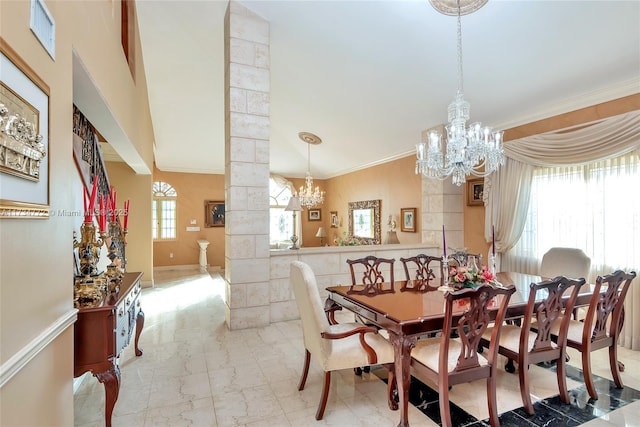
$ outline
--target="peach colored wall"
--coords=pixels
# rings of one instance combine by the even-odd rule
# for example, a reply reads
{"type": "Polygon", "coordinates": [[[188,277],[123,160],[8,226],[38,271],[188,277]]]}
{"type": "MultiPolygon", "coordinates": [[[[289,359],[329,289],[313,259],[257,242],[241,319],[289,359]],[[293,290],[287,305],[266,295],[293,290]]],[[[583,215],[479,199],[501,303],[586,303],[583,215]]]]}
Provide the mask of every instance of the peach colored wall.
{"type": "MultiPolygon", "coordinates": [[[[49,185],[51,218],[42,220],[16,219],[0,219],[0,353],[2,368],[8,360],[31,348],[30,343],[55,328],[57,322],[73,315],[73,231],[79,229],[78,217],[63,212],[82,211],[82,185],[72,157],[73,56],[74,50],[91,74],[92,81],[104,96],[109,110],[115,114],[123,131],[140,151],[140,156],[149,162],[152,158],[152,136],[147,103],[140,98],[144,77],[133,82],[120,45],[120,1],[93,1],[87,2],[46,0],[46,4],[56,23],[56,55],[54,61],[46,52],[29,28],[31,3],[27,1],[0,1],[0,44],[15,52],[49,88],[49,131],[47,160],[50,166],[49,185]]],[[[73,327],[69,327],[48,343],[38,342],[45,348],[21,368],[0,390],[0,425],[73,425],[73,327]]],[[[137,37],[137,27],[131,36],[137,37]]]]}
{"type": "Polygon", "coordinates": [[[153,181],[163,181],[172,185],[177,192],[177,239],[169,241],[154,241],[153,246],[153,263],[154,267],[177,265],[199,265],[199,247],[196,241],[201,238],[210,241],[207,251],[208,262],[210,266],[224,266],[224,231],[224,227],[215,227],[205,228],[205,200],[224,201],[224,175],[216,174],[204,174],[164,172],[154,168],[153,181]],[[185,231],[187,227],[200,227],[200,231],[196,232],[185,231]],[[189,224],[192,219],[196,219],[196,225],[189,224]],[[169,256],[173,252],[173,259],[169,256]]]}
{"type": "MultiPolygon", "coordinates": [[[[394,215],[397,222],[397,235],[400,243],[417,243],[421,241],[420,232],[401,232],[399,219],[401,208],[417,208],[416,220],[420,218],[421,195],[421,177],[414,173],[415,161],[413,155],[403,158],[326,180],[320,188],[327,192],[326,200],[322,207],[323,225],[327,234],[329,244],[333,244],[333,240],[342,236],[344,232],[348,232],[348,202],[371,200],[381,200],[381,232],[383,241],[389,228],[387,224],[389,215],[394,215]],[[339,228],[330,228],[330,211],[338,211],[339,228]]],[[[319,246],[319,239],[314,236],[317,231],[316,222],[311,226],[303,221],[304,246],[319,246]]],[[[420,224],[416,223],[416,229],[420,231],[420,224]]]]}
{"type": "Polygon", "coordinates": [[[130,200],[126,253],[127,263],[127,271],[143,271],[142,284],[146,287],[150,286],[153,279],[153,250],[151,228],[152,175],[135,174],[133,170],[123,162],[105,162],[110,182],[117,194],[118,206],[122,206],[125,200],[130,200]]]}

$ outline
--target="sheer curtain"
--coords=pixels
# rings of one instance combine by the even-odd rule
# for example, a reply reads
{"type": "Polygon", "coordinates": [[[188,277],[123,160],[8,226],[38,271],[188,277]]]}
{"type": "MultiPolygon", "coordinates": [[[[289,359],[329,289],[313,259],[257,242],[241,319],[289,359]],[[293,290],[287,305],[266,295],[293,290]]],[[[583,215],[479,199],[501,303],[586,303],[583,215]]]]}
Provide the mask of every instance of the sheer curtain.
{"type": "MultiPolygon", "coordinates": [[[[485,179],[485,204],[487,211],[484,236],[490,242],[492,225],[496,225],[496,249],[501,254],[501,270],[537,273],[542,254],[552,246],[571,246],[583,249],[592,260],[591,282],[598,275],[606,274],[618,269],[640,272],[640,209],[638,193],[640,186],[640,110],[568,129],[516,140],[505,144],[507,159],[505,167],[485,179]]],[[[626,347],[640,350],[640,279],[636,279],[629,290],[625,304],[626,311],[625,326],[619,342],[626,347]]]]}

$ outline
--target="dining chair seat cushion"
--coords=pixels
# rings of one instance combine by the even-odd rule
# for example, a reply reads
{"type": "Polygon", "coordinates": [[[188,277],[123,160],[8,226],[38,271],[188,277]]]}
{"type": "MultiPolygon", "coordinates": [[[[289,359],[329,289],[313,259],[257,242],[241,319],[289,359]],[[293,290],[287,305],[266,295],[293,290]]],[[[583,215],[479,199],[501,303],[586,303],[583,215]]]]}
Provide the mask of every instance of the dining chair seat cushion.
{"type": "MultiPolygon", "coordinates": [[[[321,350],[323,357],[316,358],[325,371],[330,371],[344,369],[349,369],[355,366],[366,366],[370,364],[365,350],[360,343],[359,334],[356,334],[349,337],[338,339],[330,339],[322,340],[323,345],[321,350]]],[[[372,347],[376,353],[377,357],[377,364],[394,363],[394,353],[392,345],[383,337],[378,334],[372,333],[368,333],[364,335],[366,343],[372,347]]],[[[339,334],[357,328],[361,328],[363,325],[359,323],[342,323],[329,326],[326,332],[333,334],[339,334]]]]}
{"type": "MultiPolygon", "coordinates": [[[[418,340],[411,352],[411,357],[435,372],[439,371],[440,344],[442,342],[440,337],[431,338],[418,340]]],[[[455,370],[461,351],[462,345],[458,338],[449,340],[449,351],[447,365],[447,372],[451,372],[455,370]]],[[[488,364],[487,360],[482,354],[478,354],[478,361],[480,366],[484,366],[488,364]]]]}
{"type": "MultiPolygon", "coordinates": [[[[570,319],[569,321],[567,333],[567,340],[577,343],[582,343],[582,338],[583,330],[585,326],[583,321],[570,319]]],[[[552,335],[557,336],[560,328],[561,318],[559,318],[552,324],[550,331],[552,335]]],[[[592,333],[595,326],[595,317],[590,328],[590,334],[592,333]]],[[[532,324],[532,328],[534,328],[536,324],[532,324]]]]}
{"type": "MultiPolygon", "coordinates": [[[[519,352],[520,346],[519,344],[521,332],[521,327],[514,325],[503,325],[500,340],[500,346],[515,353],[519,352]]],[[[531,333],[528,337],[528,351],[531,351],[536,339],[536,333],[531,333]]],[[[483,338],[490,340],[492,331],[492,328],[488,328],[483,335],[483,338]]],[[[554,342],[550,343],[553,348],[558,347],[554,342]]],[[[532,324],[532,329],[534,328],[532,324]]]]}

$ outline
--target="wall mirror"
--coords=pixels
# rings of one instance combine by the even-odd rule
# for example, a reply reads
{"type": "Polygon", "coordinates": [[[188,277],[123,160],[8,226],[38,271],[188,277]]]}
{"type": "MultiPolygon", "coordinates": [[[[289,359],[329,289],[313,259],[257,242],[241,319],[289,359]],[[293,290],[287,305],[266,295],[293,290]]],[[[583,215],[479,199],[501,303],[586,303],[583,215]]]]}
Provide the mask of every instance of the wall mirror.
{"type": "Polygon", "coordinates": [[[348,221],[349,235],[359,239],[366,244],[380,244],[381,240],[380,209],[380,200],[369,200],[367,201],[349,202],[348,207],[349,212],[348,217],[348,221]]]}

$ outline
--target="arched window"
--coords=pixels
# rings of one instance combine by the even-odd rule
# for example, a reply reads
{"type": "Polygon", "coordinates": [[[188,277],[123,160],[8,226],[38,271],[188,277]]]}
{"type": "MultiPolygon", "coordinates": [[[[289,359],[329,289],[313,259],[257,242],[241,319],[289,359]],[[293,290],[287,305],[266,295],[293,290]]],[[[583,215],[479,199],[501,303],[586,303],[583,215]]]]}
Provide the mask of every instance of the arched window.
{"type": "Polygon", "coordinates": [[[165,182],[159,181],[153,182],[152,221],[152,236],[154,240],[167,240],[176,239],[177,235],[177,193],[171,185],[165,182]]]}
{"type": "MultiPolygon", "coordinates": [[[[269,188],[270,198],[270,244],[271,248],[285,248],[290,246],[291,242],[290,238],[293,233],[293,216],[291,211],[284,211],[293,193],[293,185],[284,178],[276,175],[271,175],[269,188]]],[[[300,224],[296,224],[296,229],[300,230],[300,224]]],[[[298,242],[302,243],[300,237],[298,242]]]]}

